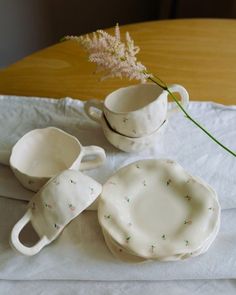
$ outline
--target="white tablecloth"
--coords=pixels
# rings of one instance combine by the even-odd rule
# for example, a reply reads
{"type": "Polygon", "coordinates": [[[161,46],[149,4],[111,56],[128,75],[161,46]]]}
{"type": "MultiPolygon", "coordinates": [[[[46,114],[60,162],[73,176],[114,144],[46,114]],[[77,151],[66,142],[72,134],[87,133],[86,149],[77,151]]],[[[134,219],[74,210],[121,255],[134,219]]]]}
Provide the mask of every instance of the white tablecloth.
{"type": "MultiPolygon", "coordinates": [[[[0,150],[9,149],[26,132],[35,128],[50,126],[56,126],[78,137],[84,145],[96,144],[105,148],[108,156],[107,164],[102,168],[87,173],[103,183],[113,172],[121,166],[140,158],[159,157],[171,158],[177,160],[192,173],[205,179],[217,190],[223,208],[222,217],[222,224],[219,235],[207,254],[187,261],[168,263],[153,263],[141,265],[133,265],[125,264],[115,260],[105,246],[97,221],[96,212],[86,212],[72,222],[58,239],[35,257],[25,257],[13,252],[8,245],[9,232],[14,223],[21,217],[25,210],[26,202],[0,198],[0,294],[21,294],[26,291],[32,294],[93,294],[126,294],[190,294],[235,294],[236,262],[236,231],[235,227],[236,219],[236,183],[235,179],[236,165],[236,160],[213,143],[198,129],[185,119],[181,113],[170,119],[167,130],[161,141],[153,148],[137,154],[127,154],[119,151],[111,146],[104,138],[100,127],[86,117],[83,111],[83,103],[79,101],[74,101],[68,98],[60,101],[31,98],[23,98],[0,96],[0,150]]],[[[190,112],[228,146],[236,150],[235,136],[236,132],[236,106],[227,107],[216,104],[195,102],[190,104],[190,112]]],[[[9,168],[0,166],[0,194],[4,197],[29,199],[32,194],[24,190],[11,175],[9,168]]]]}
{"type": "Polygon", "coordinates": [[[30,294],[31,295],[110,295],[187,295],[235,295],[236,285],[236,280],[192,280],[184,281],[180,280],[178,281],[148,281],[116,282],[108,281],[104,282],[92,281],[20,281],[4,281],[0,282],[0,290],[1,294],[14,295],[30,294]]]}
{"type": "MultiPolygon", "coordinates": [[[[4,198],[0,198],[0,222],[1,226],[0,231],[0,279],[11,280],[74,280],[129,281],[141,281],[146,280],[150,281],[161,280],[225,279],[236,278],[236,231],[235,227],[236,221],[236,209],[223,210],[222,216],[221,228],[216,240],[206,254],[188,260],[175,262],[156,262],[141,264],[132,264],[121,262],[114,258],[107,248],[97,219],[97,215],[95,211],[91,211],[85,212],[71,222],[56,241],[46,247],[37,255],[30,257],[26,257],[15,252],[10,247],[8,241],[10,231],[12,227],[25,211],[26,203],[24,202],[4,198]]],[[[26,237],[32,236],[32,232],[29,228],[25,233],[26,237]]]]}
{"type": "MultiPolygon", "coordinates": [[[[152,148],[133,154],[121,152],[108,143],[104,137],[100,126],[88,118],[84,112],[83,107],[83,102],[68,98],[59,100],[32,98],[22,98],[6,96],[0,96],[0,152],[4,150],[10,150],[14,143],[23,135],[30,130],[50,126],[56,126],[78,137],[83,145],[98,145],[104,148],[107,154],[107,162],[103,167],[87,172],[90,175],[102,183],[116,170],[120,167],[137,159],[154,157],[159,158],[170,158],[176,160],[191,173],[202,178],[214,187],[218,194],[223,209],[236,208],[236,162],[234,158],[214,143],[200,130],[184,117],[182,113],[178,113],[170,119],[165,133],[161,140],[157,142],[152,148]]],[[[189,111],[195,118],[208,127],[209,130],[220,140],[235,151],[236,149],[236,106],[227,106],[211,103],[192,102],[189,107],[189,111]]],[[[8,177],[12,173],[6,168],[0,165],[0,195],[13,198],[28,199],[33,195],[28,191],[24,190],[19,184],[14,177],[8,177]]]]}

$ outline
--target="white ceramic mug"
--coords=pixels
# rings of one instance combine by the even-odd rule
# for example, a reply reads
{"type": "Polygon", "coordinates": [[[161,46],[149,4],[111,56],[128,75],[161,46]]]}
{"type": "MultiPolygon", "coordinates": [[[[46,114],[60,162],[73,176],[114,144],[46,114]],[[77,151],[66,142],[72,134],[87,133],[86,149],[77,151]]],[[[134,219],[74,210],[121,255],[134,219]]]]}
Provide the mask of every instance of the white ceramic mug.
{"type": "MultiPolygon", "coordinates": [[[[168,92],[155,84],[146,84],[140,84],[118,89],[107,96],[104,101],[96,100],[90,100],[85,103],[85,111],[90,118],[96,121],[100,121],[100,117],[97,110],[104,112],[106,118],[113,130],[123,135],[131,137],[141,137],[151,133],[158,129],[169,116],[171,114],[179,109],[178,105],[168,111],[168,92]]],[[[178,92],[181,97],[181,103],[183,107],[186,107],[189,101],[189,96],[187,90],[182,86],[177,84],[169,86],[170,92],[178,92]]]]}
{"type": "Polygon", "coordinates": [[[50,127],[46,128],[33,130],[24,135],[14,146],[12,150],[9,162],[12,169],[15,175],[24,187],[36,192],[54,175],[66,169],[83,170],[95,168],[103,164],[106,158],[105,151],[101,148],[97,146],[87,146],[83,147],[80,143],[77,138],[55,127],[50,127]]]}
{"type": "Polygon", "coordinates": [[[103,132],[107,140],[114,146],[120,150],[127,152],[136,152],[149,148],[156,143],[161,139],[161,135],[163,134],[165,130],[167,125],[167,121],[164,121],[163,123],[157,130],[150,134],[146,135],[142,137],[128,137],[121,134],[113,131],[113,130],[109,125],[104,115],[101,115],[101,123],[100,121],[103,131],[103,132]]]}
{"type": "Polygon", "coordinates": [[[35,255],[45,246],[55,240],[70,221],[76,217],[92,203],[100,194],[103,186],[90,177],[78,171],[70,170],[65,170],[49,180],[37,194],[35,194],[29,204],[28,209],[22,218],[16,223],[11,232],[10,243],[13,248],[25,255],[35,255]],[[32,226],[39,237],[39,241],[34,245],[30,247],[21,242],[19,238],[20,233],[25,226],[31,221],[32,226]]]}

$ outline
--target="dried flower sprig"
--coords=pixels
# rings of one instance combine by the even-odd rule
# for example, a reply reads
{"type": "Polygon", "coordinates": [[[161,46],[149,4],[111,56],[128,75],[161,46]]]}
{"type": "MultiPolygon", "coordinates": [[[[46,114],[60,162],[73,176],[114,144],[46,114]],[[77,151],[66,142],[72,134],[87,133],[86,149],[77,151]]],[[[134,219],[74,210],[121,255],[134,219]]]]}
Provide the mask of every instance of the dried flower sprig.
{"type": "Polygon", "coordinates": [[[84,37],[68,36],[64,39],[72,39],[78,41],[86,50],[89,54],[89,61],[95,63],[97,66],[97,72],[105,72],[105,74],[102,78],[103,80],[109,78],[120,77],[118,78],[126,77],[126,78],[139,80],[145,82],[149,75],[147,73],[146,67],[137,61],[136,55],[139,51],[139,47],[135,46],[133,41],[127,31],[126,36],[126,43],[121,42],[119,26],[117,25],[115,29],[115,37],[102,30],[98,30],[97,32],[94,32],[91,38],[87,35],[84,37]]]}
{"type": "Polygon", "coordinates": [[[139,51],[139,47],[134,45],[134,42],[131,38],[128,32],[126,32],[126,38],[125,42],[121,42],[119,25],[117,24],[115,28],[115,35],[113,36],[102,30],[99,30],[93,33],[92,37],[87,36],[67,36],[63,39],[70,40],[77,40],[85,49],[89,55],[89,61],[95,63],[97,66],[97,72],[103,72],[105,73],[102,79],[117,77],[122,78],[122,77],[139,80],[144,83],[148,80],[152,81],[163,89],[167,91],[178,106],[185,115],[185,117],[191,121],[214,141],[233,156],[236,157],[236,153],[228,148],[220,142],[195,120],[190,115],[181,104],[168,87],[168,85],[157,76],[150,73],[142,63],[137,60],[136,56],[139,51]]]}

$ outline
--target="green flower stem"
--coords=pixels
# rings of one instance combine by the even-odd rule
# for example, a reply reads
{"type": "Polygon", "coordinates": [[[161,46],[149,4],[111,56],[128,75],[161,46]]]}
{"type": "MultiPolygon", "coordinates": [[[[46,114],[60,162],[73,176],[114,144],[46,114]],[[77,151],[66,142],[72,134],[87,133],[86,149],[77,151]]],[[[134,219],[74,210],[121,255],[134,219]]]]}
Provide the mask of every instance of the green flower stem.
{"type": "Polygon", "coordinates": [[[187,119],[188,119],[191,121],[198,127],[206,134],[215,142],[228,152],[235,157],[236,157],[236,153],[231,150],[224,145],[220,142],[213,136],[202,126],[189,115],[187,111],[186,111],[178,100],[175,96],[169,89],[167,85],[159,78],[155,76],[150,76],[147,78],[159,86],[163,89],[167,91],[175,102],[185,115],[187,119]]]}

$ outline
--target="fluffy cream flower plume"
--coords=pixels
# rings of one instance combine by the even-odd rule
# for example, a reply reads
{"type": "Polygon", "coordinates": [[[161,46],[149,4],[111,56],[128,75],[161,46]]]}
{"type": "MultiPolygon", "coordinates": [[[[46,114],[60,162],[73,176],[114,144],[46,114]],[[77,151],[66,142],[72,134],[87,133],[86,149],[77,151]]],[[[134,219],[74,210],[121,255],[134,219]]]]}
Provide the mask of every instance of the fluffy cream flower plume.
{"type": "Polygon", "coordinates": [[[236,153],[231,150],[218,141],[215,137],[211,135],[208,131],[189,115],[175,96],[169,89],[166,83],[156,76],[148,72],[145,66],[137,60],[136,56],[139,51],[139,47],[135,46],[128,32],[126,32],[126,42],[121,42],[119,26],[118,23],[115,28],[115,35],[113,36],[102,30],[99,30],[93,33],[91,37],[89,35],[77,37],[78,36],[68,36],[62,39],[71,40],[77,40],[85,49],[89,55],[89,61],[97,64],[97,72],[106,72],[102,79],[117,77],[121,78],[124,77],[139,80],[142,82],[146,82],[146,80],[150,80],[168,92],[169,94],[185,115],[185,117],[191,121],[204,132],[214,141],[231,154],[236,157],[236,153]]]}
{"type": "Polygon", "coordinates": [[[77,40],[85,49],[89,55],[89,61],[95,63],[97,66],[97,71],[106,73],[102,78],[103,79],[118,77],[120,78],[125,77],[130,79],[130,80],[134,79],[139,80],[142,82],[146,82],[147,78],[149,78],[150,74],[148,74],[145,66],[141,63],[137,61],[136,55],[139,51],[139,47],[135,46],[133,41],[127,31],[126,36],[126,43],[121,42],[119,26],[118,23],[115,28],[115,35],[113,36],[102,30],[99,30],[93,34],[90,38],[89,35],[77,37],[67,36],[66,39],[70,39],[77,40]]]}

